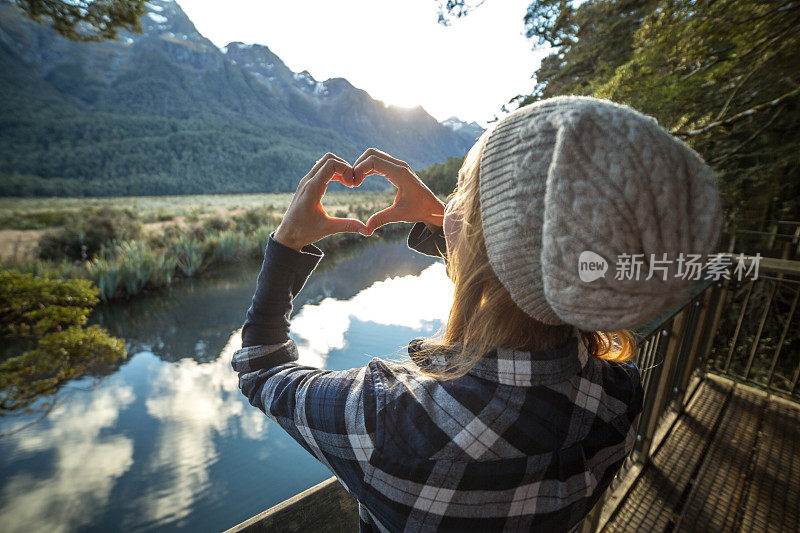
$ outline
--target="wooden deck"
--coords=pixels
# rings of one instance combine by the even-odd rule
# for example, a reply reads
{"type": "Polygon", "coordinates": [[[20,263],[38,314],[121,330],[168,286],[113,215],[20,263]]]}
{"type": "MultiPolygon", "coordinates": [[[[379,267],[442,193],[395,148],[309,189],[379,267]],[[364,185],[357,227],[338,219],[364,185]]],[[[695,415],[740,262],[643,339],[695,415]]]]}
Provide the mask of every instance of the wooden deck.
{"type": "Polygon", "coordinates": [[[652,456],[652,461],[643,468],[604,527],[602,532],[631,531],[697,531],[800,532],[800,406],[780,398],[770,397],[747,386],[736,385],[724,378],[708,375],[700,383],[681,414],[676,419],[652,456]]]}

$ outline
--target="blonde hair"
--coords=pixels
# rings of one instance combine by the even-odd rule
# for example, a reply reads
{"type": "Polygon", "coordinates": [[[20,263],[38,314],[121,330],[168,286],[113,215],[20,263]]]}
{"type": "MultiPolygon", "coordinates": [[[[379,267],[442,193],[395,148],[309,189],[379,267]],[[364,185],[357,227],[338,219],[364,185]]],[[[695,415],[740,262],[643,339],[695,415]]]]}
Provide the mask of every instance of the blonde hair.
{"type": "MultiPolygon", "coordinates": [[[[441,379],[451,379],[463,376],[490,350],[496,348],[542,350],[560,347],[577,331],[572,325],[550,326],[530,317],[516,305],[493,271],[485,247],[481,220],[479,190],[479,173],[481,156],[490,131],[486,131],[468,153],[460,170],[456,189],[449,197],[448,211],[460,219],[460,229],[454,239],[448,242],[446,266],[448,275],[454,284],[453,302],[444,332],[426,341],[421,349],[411,356],[419,366],[422,373],[441,379]],[[433,369],[425,367],[424,362],[432,352],[444,347],[457,349],[454,353],[449,349],[446,365],[433,369]]],[[[609,361],[622,362],[631,359],[635,349],[635,341],[628,331],[607,332],[578,330],[589,354],[609,361]]]]}

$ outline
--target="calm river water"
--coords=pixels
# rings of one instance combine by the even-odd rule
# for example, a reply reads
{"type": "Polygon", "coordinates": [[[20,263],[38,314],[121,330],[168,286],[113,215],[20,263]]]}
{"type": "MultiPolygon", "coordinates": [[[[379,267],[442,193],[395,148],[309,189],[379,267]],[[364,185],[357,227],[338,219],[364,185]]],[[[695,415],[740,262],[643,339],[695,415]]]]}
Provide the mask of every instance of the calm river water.
{"type": "MultiPolygon", "coordinates": [[[[219,531],[229,527],[329,477],[329,473],[282,430],[249,404],[237,389],[237,377],[229,365],[231,355],[240,345],[240,329],[255,286],[259,263],[247,263],[155,295],[99,309],[93,319],[127,342],[129,358],[105,378],[75,381],[60,391],[56,405],[42,421],[0,439],[0,531],[59,531],[166,530],[219,531]]],[[[300,347],[301,362],[338,370],[361,366],[373,356],[399,359],[411,338],[436,332],[448,312],[450,286],[442,263],[409,250],[404,243],[377,242],[368,247],[324,259],[295,302],[292,335],[300,347]]],[[[0,433],[6,434],[42,415],[34,414],[27,418],[0,419],[0,433]]]]}

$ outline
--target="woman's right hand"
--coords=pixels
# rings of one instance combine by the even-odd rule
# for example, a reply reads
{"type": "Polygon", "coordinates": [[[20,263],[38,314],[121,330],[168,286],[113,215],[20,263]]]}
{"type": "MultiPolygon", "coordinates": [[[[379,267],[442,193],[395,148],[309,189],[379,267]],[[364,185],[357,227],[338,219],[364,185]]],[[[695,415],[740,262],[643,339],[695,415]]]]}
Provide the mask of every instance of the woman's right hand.
{"type": "Polygon", "coordinates": [[[398,189],[392,205],[372,215],[367,222],[367,234],[371,235],[377,228],[392,222],[423,222],[431,228],[442,226],[445,206],[414,172],[407,163],[375,148],[369,148],[361,155],[353,166],[354,178],[354,186],[359,186],[367,176],[374,174],[381,174],[398,189]]]}

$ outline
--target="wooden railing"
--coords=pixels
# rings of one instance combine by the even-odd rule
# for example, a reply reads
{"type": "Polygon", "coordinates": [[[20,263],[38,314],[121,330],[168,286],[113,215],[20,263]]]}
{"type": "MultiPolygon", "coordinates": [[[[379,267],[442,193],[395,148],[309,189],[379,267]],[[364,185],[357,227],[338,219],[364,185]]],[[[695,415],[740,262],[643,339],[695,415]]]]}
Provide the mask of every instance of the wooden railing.
{"type": "Polygon", "coordinates": [[[353,532],[358,531],[358,503],[344,488],[334,476],[314,486],[230,529],[225,533],[254,532],[302,532],[325,533],[353,532]]]}
{"type": "Polygon", "coordinates": [[[710,372],[766,390],[770,393],[799,400],[798,381],[800,374],[800,330],[797,326],[797,306],[800,295],[800,261],[765,258],[760,260],[757,278],[738,279],[732,272],[718,280],[698,282],[688,302],[663,314],[636,331],[640,339],[634,360],[642,371],[644,393],[644,409],[637,424],[637,439],[632,452],[609,488],[584,521],[583,532],[596,532],[609,519],[632,481],[645,465],[694,390],[692,383],[699,383],[700,376],[710,372]]]}
{"type": "MultiPolygon", "coordinates": [[[[800,340],[796,326],[798,301],[800,294],[800,261],[764,258],[760,261],[757,279],[738,280],[729,272],[728,279],[694,281],[689,301],[663,313],[634,331],[638,341],[634,359],[641,370],[644,393],[644,409],[638,420],[635,446],[612,484],[584,521],[583,532],[596,532],[611,517],[623,494],[650,459],[650,455],[664,437],[672,420],[676,419],[703,374],[712,372],[765,389],[772,393],[800,400],[798,381],[800,374],[800,340]]],[[[355,531],[357,527],[357,503],[333,477],[326,481],[294,497],[235,527],[230,531],[355,531]]]]}

